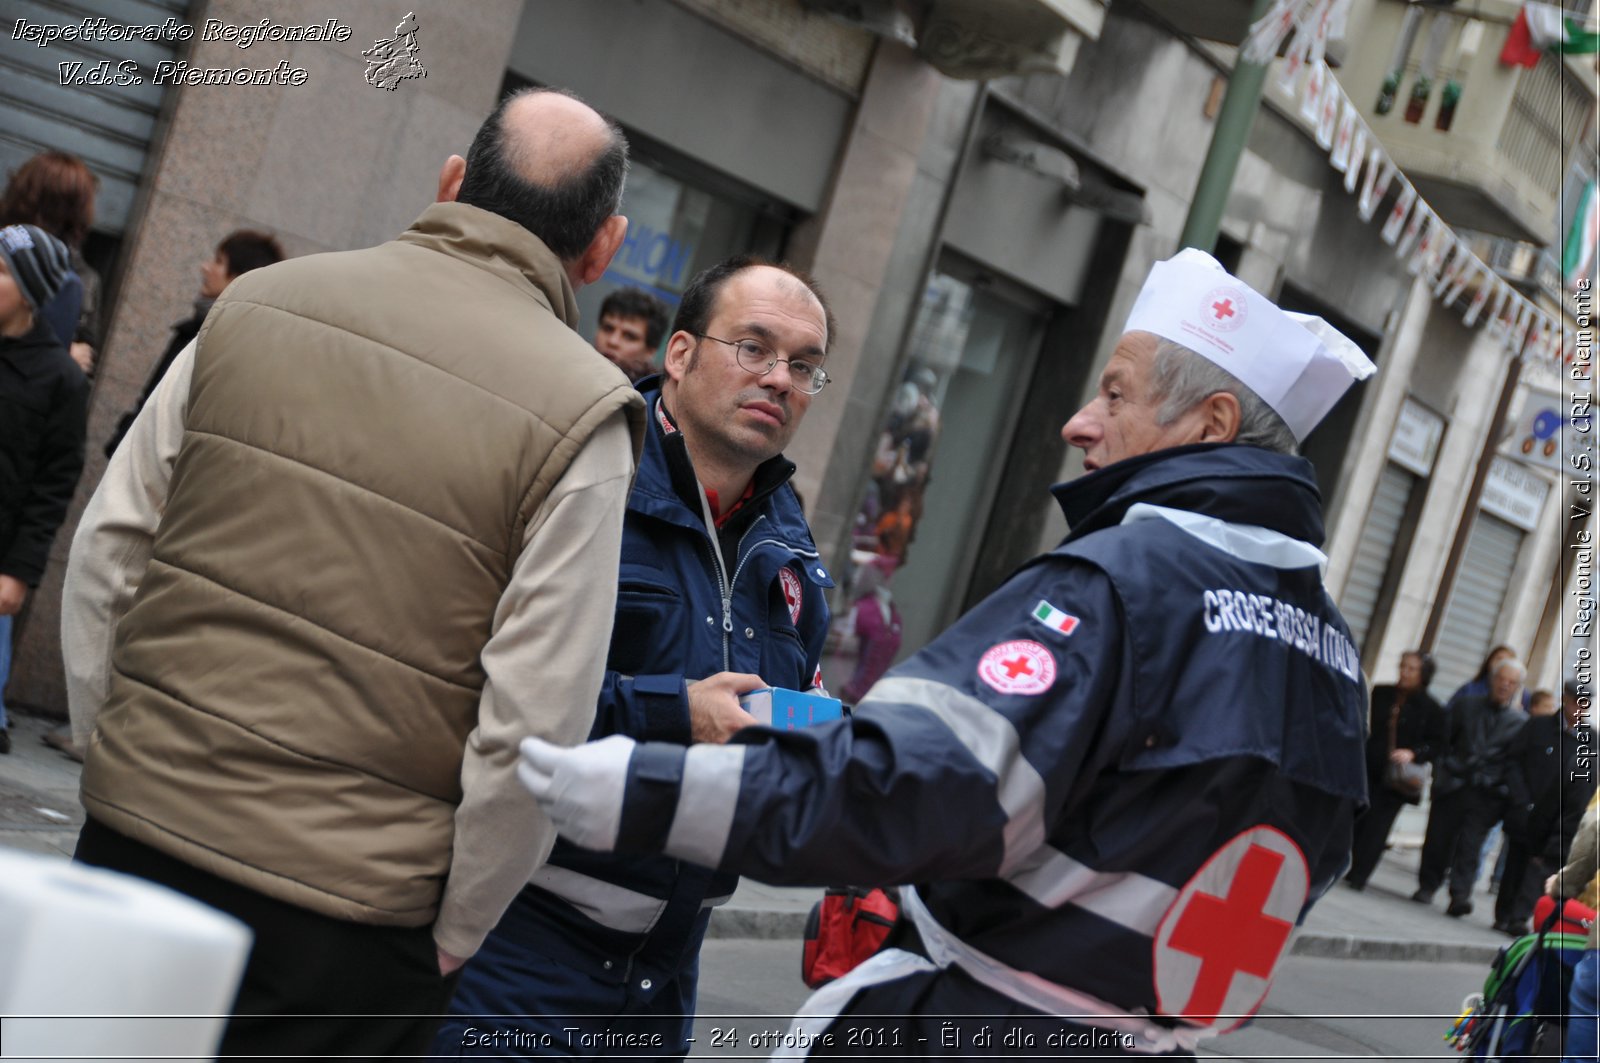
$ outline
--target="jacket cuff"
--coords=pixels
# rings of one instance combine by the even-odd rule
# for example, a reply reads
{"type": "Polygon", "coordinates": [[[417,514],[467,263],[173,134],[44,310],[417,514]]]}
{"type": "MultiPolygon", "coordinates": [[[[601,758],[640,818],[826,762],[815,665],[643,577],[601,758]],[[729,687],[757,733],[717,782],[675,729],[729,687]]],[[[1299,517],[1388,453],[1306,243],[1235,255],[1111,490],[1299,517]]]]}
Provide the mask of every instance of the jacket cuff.
{"type": "Polygon", "coordinates": [[[692,741],[686,681],[682,675],[641,675],[633,678],[633,693],[643,727],[642,733],[636,736],[641,742],[657,741],[686,745],[692,741]]]}
{"type": "Polygon", "coordinates": [[[634,748],[628,764],[628,774],[624,786],[623,805],[616,842],[616,851],[620,853],[660,853],[666,843],[677,809],[683,774],[685,750],[681,747],[658,744],[640,744],[634,748]]]}
{"type": "Polygon", "coordinates": [[[14,559],[0,559],[0,575],[10,576],[22,582],[32,590],[37,588],[42,579],[43,567],[25,563],[14,559]]]}

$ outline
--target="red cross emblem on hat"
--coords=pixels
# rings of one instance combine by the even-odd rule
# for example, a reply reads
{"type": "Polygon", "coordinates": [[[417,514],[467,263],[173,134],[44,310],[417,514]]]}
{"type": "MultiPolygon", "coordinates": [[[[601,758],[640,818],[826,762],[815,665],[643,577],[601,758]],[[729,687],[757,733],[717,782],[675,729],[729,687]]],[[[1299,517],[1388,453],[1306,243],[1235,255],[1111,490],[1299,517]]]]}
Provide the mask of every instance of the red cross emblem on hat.
{"type": "Polygon", "coordinates": [[[1217,851],[1185,885],[1159,925],[1154,942],[1154,967],[1159,1012],[1227,1033],[1248,1019],[1263,1004],[1276,966],[1285,955],[1295,923],[1308,895],[1309,874],[1305,858],[1296,843],[1272,827],[1258,826],[1241,833],[1217,851]]]}
{"type": "Polygon", "coordinates": [[[1211,290],[1201,300],[1199,310],[1202,321],[1213,330],[1227,332],[1236,330],[1244,324],[1248,314],[1248,299],[1246,293],[1236,287],[1226,286],[1211,290]]]}

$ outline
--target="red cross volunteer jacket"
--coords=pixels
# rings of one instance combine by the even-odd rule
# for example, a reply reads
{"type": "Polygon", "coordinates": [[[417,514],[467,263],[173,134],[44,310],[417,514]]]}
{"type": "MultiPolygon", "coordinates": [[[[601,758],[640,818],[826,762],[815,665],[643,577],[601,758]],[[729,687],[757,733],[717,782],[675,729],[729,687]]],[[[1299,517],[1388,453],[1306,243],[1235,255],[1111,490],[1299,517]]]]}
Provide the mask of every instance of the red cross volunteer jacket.
{"type": "Polygon", "coordinates": [[[1055,489],[1073,532],[1058,549],[1037,559],[868,693],[851,720],[790,733],[750,728],[725,747],[614,744],[553,754],[524,774],[564,833],[589,846],[668,854],[778,884],[913,883],[907,903],[926,955],[898,965],[885,954],[818,993],[814,1031],[843,1011],[942,1013],[940,971],[961,970],[960,1010],[971,1012],[973,982],[995,996],[990,1011],[1019,1007],[1131,1033],[1145,1050],[1179,1047],[1244,1022],[1261,1004],[1295,926],[1346,866],[1353,818],[1365,801],[1363,734],[1366,692],[1348,629],[1321,584],[1322,516],[1309,463],[1240,445],[1202,445],[1128,459],[1055,489]],[[911,1004],[890,1008],[861,989],[916,969],[930,980],[911,1004]]]}

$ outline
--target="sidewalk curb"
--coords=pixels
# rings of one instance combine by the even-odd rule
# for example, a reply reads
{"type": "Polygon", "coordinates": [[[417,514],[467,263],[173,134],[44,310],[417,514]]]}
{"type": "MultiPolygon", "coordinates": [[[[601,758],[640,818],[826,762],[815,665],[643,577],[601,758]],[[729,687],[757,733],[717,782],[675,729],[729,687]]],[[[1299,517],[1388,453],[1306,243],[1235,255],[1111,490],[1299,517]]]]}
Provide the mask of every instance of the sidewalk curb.
{"type": "MultiPolygon", "coordinates": [[[[1290,955],[1335,959],[1489,964],[1503,947],[1495,944],[1387,939],[1330,933],[1310,932],[1297,935],[1290,948],[1290,955]]],[[[803,936],[808,912],[726,907],[714,910],[706,935],[707,939],[790,940],[799,941],[803,936]]]]}
{"type": "Polygon", "coordinates": [[[1323,958],[1362,960],[1409,961],[1487,964],[1492,962],[1503,946],[1481,943],[1386,939],[1324,933],[1306,933],[1298,936],[1291,945],[1290,954],[1323,958]]]}
{"type": "Polygon", "coordinates": [[[707,939],[747,939],[764,940],[787,939],[798,941],[803,939],[808,911],[785,911],[765,909],[720,907],[714,910],[706,934],[707,939]]]}

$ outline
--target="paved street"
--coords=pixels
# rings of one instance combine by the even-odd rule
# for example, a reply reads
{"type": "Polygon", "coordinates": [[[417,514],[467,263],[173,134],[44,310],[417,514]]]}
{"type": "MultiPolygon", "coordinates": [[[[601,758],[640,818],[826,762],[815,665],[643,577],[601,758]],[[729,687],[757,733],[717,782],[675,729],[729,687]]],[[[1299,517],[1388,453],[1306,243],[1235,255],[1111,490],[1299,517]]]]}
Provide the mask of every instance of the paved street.
{"type": "MultiPolygon", "coordinates": [[[[1202,1056],[1241,1060],[1459,1058],[1441,1039],[1466,995],[1481,987],[1485,967],[1479,964],[1408,961],[1327,959],[1297,955],[1287,961],[1261,1014],[1251,1027],[1203,1046],[1202,1056]]],[[[785,1032],[789,1013],[808,994],[798,975],[799,944],[788,941],[717,940],[708,944],[703,959],[701,1012],[694,1055],[719,1058],[765,1058],[769,1053],[749,1049],[785,1032]]]]}
{"type": "Polygon", "coordinates": [[[46,855],[71,856],[84,815],[78,798],[79,766],[59,752],[43,744],[42,736],[56,726],[38,717],[12,712],[8,721],[14,752],[0,758],[0,845],[46,855]]]}

